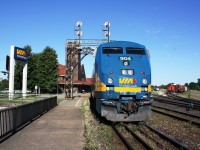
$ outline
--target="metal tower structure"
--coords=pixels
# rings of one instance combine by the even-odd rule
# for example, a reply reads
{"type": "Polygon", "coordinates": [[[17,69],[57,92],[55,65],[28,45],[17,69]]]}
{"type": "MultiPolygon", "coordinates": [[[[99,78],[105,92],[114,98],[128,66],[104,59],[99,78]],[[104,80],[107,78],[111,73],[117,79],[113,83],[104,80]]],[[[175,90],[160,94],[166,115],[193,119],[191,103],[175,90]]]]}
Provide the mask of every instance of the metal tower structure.
{"type": "MultiPolygon", "coordinates": [[[[104,39],[100,40],[101,39],[81,39],[82,33],[81,29],[82,25],[82,22],[77,22],[76,25],[77,28],[75,29],[76,35],[79,37],[75,39],[67,39],[66,44],[65,51],[66,49],[66,87],[65,85],[66,97],[69,98],[73,98],[73,82],[77,80],[81,81],[80,71],[81,73],[81,62],[85,56],[95,53],[96,50],[98,46],[102,43],[110,42],[108,37],[108,40],[104,39]]],[[[105,35],[109,37],[109,34],[108,35],[105,35]]],[[[109,32],[109,30],[108,29],[108,34],[109,32]]],[[[106,27],[108,27],[107,25],[106,27]]],[[[110,27],[110,24],[109,25],[110,27]]]]}

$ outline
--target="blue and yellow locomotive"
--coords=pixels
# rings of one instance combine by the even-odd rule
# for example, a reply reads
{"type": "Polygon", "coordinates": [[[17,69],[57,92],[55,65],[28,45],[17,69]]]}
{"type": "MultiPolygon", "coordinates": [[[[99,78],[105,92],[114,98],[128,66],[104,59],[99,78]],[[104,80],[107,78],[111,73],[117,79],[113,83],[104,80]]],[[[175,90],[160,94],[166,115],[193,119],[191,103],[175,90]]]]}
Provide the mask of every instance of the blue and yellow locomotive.
{"type": "Polygon", "coordinates": [[[104,117],[108,120],[117,122],[120,121],[143,121],[148,118],[151,114],[150,96],[151,94],[151,69],[150,65],[149,54],[145,47],[145,46],[136,43],[124,41],[116,41],[112,42],[106,43],[100,45],[97,50],[95,60],[94,77],[94,87],[92,95],[96,111],[103,117],[104,117]]]}

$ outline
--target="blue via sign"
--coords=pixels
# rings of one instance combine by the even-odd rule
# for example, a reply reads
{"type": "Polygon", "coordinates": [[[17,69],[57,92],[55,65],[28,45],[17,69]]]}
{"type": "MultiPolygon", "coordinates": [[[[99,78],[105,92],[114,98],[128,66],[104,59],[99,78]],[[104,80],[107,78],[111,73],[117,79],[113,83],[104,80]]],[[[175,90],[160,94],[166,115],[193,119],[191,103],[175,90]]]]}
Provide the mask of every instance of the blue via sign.
{"type": "Polygon", "coordinates": [[[17,47],[15,47],[14,52],[14,59],[17,60],[27,62],[28,60],[28,55],[27,51],[21,48],[17,47]]]}

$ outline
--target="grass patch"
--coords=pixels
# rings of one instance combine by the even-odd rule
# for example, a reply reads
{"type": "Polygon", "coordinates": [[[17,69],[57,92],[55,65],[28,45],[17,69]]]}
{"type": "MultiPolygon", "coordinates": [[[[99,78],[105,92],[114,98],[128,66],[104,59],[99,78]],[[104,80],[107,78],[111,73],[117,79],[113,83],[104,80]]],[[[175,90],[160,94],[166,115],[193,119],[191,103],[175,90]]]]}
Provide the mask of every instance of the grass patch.
{"type": "Polygon", "coordinates": [[[178,93],[177,96],[184,97],[185,98],[189,98],[190,91],[185,91],[187,92],[178,93]]]}
{"type": "Polygon", "coordinates": [[[64,100],[61,98],[57,98],[57,104],[58,104],[62,101],[64,100]]]}
{"type": "Polygon", "coordinates": [[[113,139],[114,139],[112,130],[111,130],[110,126],[107,125],[103,123],[101,123],[95,115],[91,113],[90,109],[90,105],[88,101],[84,106],[82,103],[81,110],[83,114],[84,122],[84,132],[85,144],[84,149],[87,150],[100,150],[104,149],[109,150],[115,149],[112,143],[113,143],[113,139]]]}
{"type": "MultiPolygon", "coordinates": [[[[30,103],[32,102],[41,100],[52,97],[53,96],[49,94],[48,96],[48,94],[44,96],[43,95],[27,94],[27,96],[25,98],[21,95],[23,94],[15,94],[13,99],[11,100],[10,101],[8,95],[0,95],[0,106],[10,107],[11,106],[21,105],[23,104],[30,103]]],[[[62,101],[64,99],[58,98],[57,101],[58,99],[58,103],[62,101]]]]}

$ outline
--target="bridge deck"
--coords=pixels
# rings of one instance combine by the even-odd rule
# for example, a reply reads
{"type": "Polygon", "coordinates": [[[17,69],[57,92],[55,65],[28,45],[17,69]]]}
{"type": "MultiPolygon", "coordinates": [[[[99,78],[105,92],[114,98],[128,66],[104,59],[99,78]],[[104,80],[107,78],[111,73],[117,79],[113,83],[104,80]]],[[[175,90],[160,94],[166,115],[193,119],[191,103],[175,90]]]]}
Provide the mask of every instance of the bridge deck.
{"type": "Polygon", "coordinates": [[[64,149],[79,149],[77,150],[83,149],[84,144],[83,137],[84,128],[82,118],[82,114],[79,106],[82,100],[83,102],[87,98],[76,97],[75,100],[66,100],[62,101],[59,105],[48,112],[15,134],[0,144],[0,149],[10,149],[8,150],[17,149],[23,150],[32,149],[57,149],[55,150],[64,149]]]}

